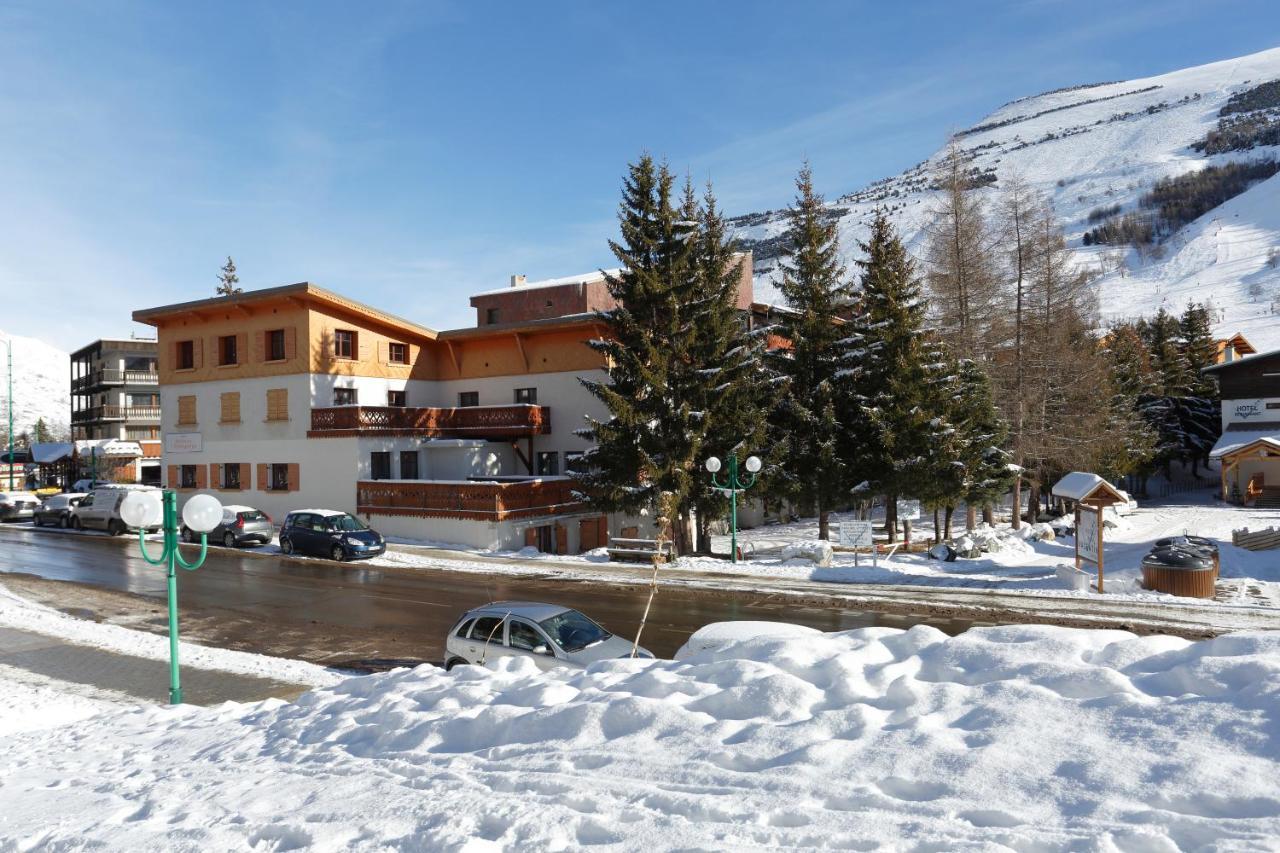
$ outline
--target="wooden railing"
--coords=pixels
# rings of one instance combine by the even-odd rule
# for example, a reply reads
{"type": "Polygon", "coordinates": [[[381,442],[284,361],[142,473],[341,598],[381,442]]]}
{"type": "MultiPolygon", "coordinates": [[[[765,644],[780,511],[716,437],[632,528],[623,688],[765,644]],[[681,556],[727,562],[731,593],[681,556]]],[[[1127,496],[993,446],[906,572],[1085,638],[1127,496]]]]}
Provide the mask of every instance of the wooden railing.
{"type": "Polygon", "coordinates": [[[161,415],[160,406],[123,406],[109,405],[84,409],[73,412],[71,420],[75,423],[100,421],[105,420],[120,420],[145,423],[159,423],[161,415]]]}
{"type": "Polygon", "coordinates": [[[356,433],[419,435],[442,435],[460,437],[509,437],[550,433],[550,407],[531,405],[511,405],[450,408],[425,407],[421,408],[397,407],[347,406],[325,408],[312,408],[309,437],[341,436],[356,433]]]}
{"type": "Polygon", "coordinates": [[[357,483],[357,512],[366,515],[391,515],[425,517],[442,517],[491,521],[548,516],[585,510],[586,506],[574,493],[572,481],[567,478],[556,478],[516,482],[396,481],[361,481],[357,483]]]}

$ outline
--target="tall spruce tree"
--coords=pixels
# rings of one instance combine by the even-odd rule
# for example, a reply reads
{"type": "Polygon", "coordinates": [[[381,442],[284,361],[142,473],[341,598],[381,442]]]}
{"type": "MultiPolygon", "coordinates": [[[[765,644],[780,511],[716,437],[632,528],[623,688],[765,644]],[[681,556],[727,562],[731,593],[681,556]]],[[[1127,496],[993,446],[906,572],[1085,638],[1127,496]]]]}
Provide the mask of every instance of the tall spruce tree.
{"type": "Polygon", "coordinates": [[[718,213],[710,203],[711,217],[692,218],[673,191],[674,181],[668,169],[645,155],[629,169],[619,210],[620,239],[609,243],[622,268],[605,279],[617,306],[601,315],[609,333],[590,345],[604,356],[609,381],[580,380],[604,405],[611,416],[603,421],[592,418],[580,433],[595,443],[572,473],[582,493],[603,511],[638,512],[655,508],[661,495],[674,508],[673,541],[679,553],[688,553],[694,546],[691,523],[702,488],[706,436],[716,427],[713,419],[731,405],[725,399],[750,380],[754,354],[748,345],[735,351],[741,340],[726,321],[736,301],[736,278],[730,283],[729,255],[718,213]],[[710,221],[717,230],[713,236],[703,230],[710,221]]]}
{"type": "Polygon", "coordinates": [[[242,293],[242,288],[238,288],[239,279],[233,259],[228,255],[226,264],[221,268],[217,278],[219,282],[216,293],[221,296],[230,296],[242,293]]]}
{"type": "Polygon", "coordinates": [[[1180,417],[1187,442],[1185,457],[1192,465],[1192,474],[1196,473],[1200,465],[1208,465],[1208,455],[1221,433],[1220,400],[1217,383],[1201,370],[1215,363],[1217,349],[1208,307],[1203,304],[1190,303],[1179,320],[1183,352],[1190,371],[1188,386],[1189,394],[1180,404],[1180,417]]]}
{"type": "Polygon", "coordinates": [[[818,517],[820,538],[829,539],[829,513],[849,503],[848,460],[841,452],[843,435],[852,425],[841,422],[841,412],[851,410],[840,387],[849,343],[837,316],[849,308],[854,293],[839,258],[835,223],[827,213],[822,197],[814,190],[811,170],[806,162],[796,179],[797,197],[788,212],[789,228],[785,243],[779,286],[790,310],[782,315],[774,331],[789,343],[787,347],[770,351],[768,361],[776,375],[786,378],[784,388],[769,427],[774,459],[781,458],[785,463],[770,467],[775,492],[805,507],[813,507],[818,517]]]}
{"type": "Polygon", "coordinates": [[[951,381],[944,349],[924,332],[926,306],[912,260],[882,209],[876,211],[868,241],[862,244],[860,308],[846,337],[857,346],[847,354],[854,392],[867,423],[868,438],[863,443],[859,464],[875,492],[885,496],[886,523],[891,541],[896,538],[896,499],[903,498],[933,499],[936,493],[937,445],[946,439],[950,426],[946,419],[951,381]]]}

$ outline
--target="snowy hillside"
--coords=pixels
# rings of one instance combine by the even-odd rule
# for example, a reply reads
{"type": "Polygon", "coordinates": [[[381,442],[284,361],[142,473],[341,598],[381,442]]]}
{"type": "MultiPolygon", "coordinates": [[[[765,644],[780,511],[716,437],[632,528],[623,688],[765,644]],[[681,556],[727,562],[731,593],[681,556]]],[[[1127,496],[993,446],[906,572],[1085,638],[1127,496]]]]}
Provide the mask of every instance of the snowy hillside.
{"type": "MultiPolygon", "coordinates": [[[[30,431],[41,417],[57,436],[69,432],[70,405],[69,354],[34,338],[11,335],[0,329],[0,340],[11,340],[13,353],[14,427],[16,432],[30,431]]],[[[0,422],[0,430],[6,429],[8,410],[8,392],[4,347],[0,345],[0,422]]]]}
{"type": "MultiPolygon", "coordinates": [[[[1120,216],[1133,211],[1158,180],[1202,170],[1206,166],[1280,159],[1280,102],[1247,114],[1269,124],[1270,131],[1251,149],[1209,154],[1192,147],[1219,127],[1220,111],[1232,96],[1280,79],[1280,48],[1145,79],[1075,87],[1013,101],[960,133],[957,142],[970,155],[983,192],[994,204],[1003,180],[1016,173],[1051,197],[1081,263],[1096,270],[1104,318],[1120,318],[1152,313],[1162,305],[1179,312],[1190,298],[1210,302],[1218,310],[1218,333],[1244,332],[1260,350],[1280,347],[1280,316],[1271,313],[1280,302],[1280,263],[1273,251],[1280,246],[1280,175],[1273,176],[1189,223],[1145,253],[1116,246],[1083,246],[1091,212],[1112,209],[1120,216]]],[[[847,263],[852,261],[875,208],[884,205],[918,257],[923,249],[923,229],[934,206],[934,193],[927,188],[943,150],[923,164],[831,202],[847,263]]],[[[777,237],[785,231],[785,217],[781,210],[735,218],[735,237],[756,251],[757,300],[782,301],[771,283],[776,270],[777,237]]]]}

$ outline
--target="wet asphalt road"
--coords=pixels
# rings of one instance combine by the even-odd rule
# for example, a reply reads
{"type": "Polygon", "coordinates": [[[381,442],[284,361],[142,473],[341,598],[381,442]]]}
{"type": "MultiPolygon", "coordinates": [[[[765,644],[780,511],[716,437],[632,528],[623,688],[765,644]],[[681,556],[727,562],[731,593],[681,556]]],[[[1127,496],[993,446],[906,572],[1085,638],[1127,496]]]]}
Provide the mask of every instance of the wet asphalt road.
{"type": "MultiPolygon", "coordinates": [[[[520,577],[429,569],[389,568],[210,548],[206,563],[198,571],[179,571],[180,604],[184,621],[196,619],[196,637],[237,648],[359,668],[381,668],[399,662],[441,661],[445,633],[465,609],[494,600],[544,600],[580,609],[616,633],[633,637],[649,590],[643,586],[557,579],[553,574],[520,577]]],[[[670,656],[693,631],[711,622],[748,619],[792,622],[830,631],[877,625],[904,627],[925,622],[953,634],[964,630],[973,623],[797,603],[794,599],[749,593],[663,588],[658,594],[641,642],[659,656],[670,656]]],[[[165,596],[164,572],[141,559],[135,538],[68,533],[9,524],[0,528],[0,573],[17,573],[158,600],[165,596]]]]}

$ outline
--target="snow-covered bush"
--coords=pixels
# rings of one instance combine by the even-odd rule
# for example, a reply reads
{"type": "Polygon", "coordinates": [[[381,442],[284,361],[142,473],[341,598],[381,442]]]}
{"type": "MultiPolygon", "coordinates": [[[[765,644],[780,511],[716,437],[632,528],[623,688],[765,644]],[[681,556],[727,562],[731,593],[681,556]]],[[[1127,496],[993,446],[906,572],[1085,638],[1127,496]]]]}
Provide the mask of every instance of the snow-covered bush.
{"type": "Polygon", "coordinates": [[[832,565],[833,549],[830,543],[824,540],[816,540],[807,542],[792,543],[784,547],[781,554],[783,561],[802,560],[810,562],[817,566],[824,567],[832,565]]]}

